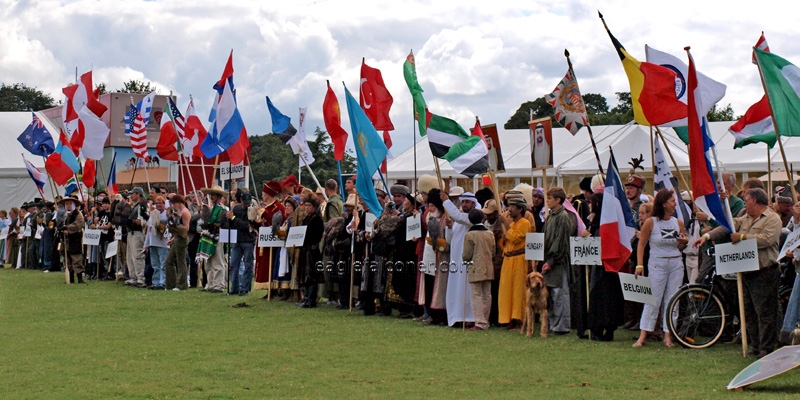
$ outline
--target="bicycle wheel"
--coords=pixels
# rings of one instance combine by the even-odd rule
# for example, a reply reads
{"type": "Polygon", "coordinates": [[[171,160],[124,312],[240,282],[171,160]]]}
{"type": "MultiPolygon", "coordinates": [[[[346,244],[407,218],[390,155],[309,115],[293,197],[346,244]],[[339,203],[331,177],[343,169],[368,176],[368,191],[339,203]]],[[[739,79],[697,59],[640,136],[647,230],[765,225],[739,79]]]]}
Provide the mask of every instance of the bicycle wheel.
{"type": "Polygon", "coordinates": [[[722,334],[726,323],[726,317],[724,307],[720,299],[707,288],[697,286],[681,288],[670,301],[668,305],[669,315],[673,316],[667,320],[668,328],[673,340],[677,340],[682,347],[701,349],[709,347],[716,343],[722,334]]]}

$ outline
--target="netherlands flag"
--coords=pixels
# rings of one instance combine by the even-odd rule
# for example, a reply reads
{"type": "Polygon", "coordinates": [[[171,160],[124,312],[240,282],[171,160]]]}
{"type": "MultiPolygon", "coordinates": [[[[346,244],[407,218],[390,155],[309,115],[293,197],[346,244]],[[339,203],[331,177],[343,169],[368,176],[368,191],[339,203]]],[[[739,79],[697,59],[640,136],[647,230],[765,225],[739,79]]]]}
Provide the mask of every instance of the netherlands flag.
{"type": "Polygon", "coordinates": [[[613,154],[608,163],[600,220],[600,235],[602,239],[601,256],[605,270],[611,272],[619,272],[629,258],[632,252],[631,241],[636,231],[636,225],[617,169],[613,154]]]}
{"type": "Polygon", "coordinates": [[[733,231],[722,205],[713,176],[713,171],[708,157],[709,139],[707,133],[705,120],[700,119],[695,92],[698,86],[697,75],[693,59],[687,46],[686,50],[689,57],[688,86],[688,125],[689,147],[689,157],[691,173],[692,189],[694,201],[698,208],[730,232],[733,231]]]}

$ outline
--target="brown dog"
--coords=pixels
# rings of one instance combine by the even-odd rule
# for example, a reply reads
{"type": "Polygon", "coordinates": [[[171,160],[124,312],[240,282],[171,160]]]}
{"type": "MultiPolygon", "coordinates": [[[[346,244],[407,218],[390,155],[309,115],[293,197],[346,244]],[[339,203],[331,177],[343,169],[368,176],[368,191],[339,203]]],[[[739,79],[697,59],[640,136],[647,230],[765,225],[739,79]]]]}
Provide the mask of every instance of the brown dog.
{"type": "Polygon", "coordinates": [[[531,337],[534,330],[535,321],[534,320],[536,312],[540,315],[540,322],[541,326],[540,335],[543,339],[547,337],[548,325],[548,317],[547,304],[549,294],[541,273],[534,271],[527,275],[525,283],[526,289],[526,299],[525,303],[527,308],[523,317],[522,327],[519,333],[525,333],[527,337],[531,337]]]}

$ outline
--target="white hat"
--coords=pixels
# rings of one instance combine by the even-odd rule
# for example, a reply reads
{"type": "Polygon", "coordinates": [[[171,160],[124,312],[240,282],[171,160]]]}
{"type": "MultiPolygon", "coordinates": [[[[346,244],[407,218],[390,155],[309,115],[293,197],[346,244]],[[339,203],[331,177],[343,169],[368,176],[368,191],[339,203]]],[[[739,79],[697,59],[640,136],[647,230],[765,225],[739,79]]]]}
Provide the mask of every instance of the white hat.
{"type": "Polygon", "coordinates": [[[450,188],[449,195],[451,197],[456,197],[461,196],[464,194],[464,190],[462,187],[458,186],[454,186],[450,188]]]}
{"type": "Polygon", "coordinates": [[[512,189],[518,191],[522,193],[527,205],[531,205],[533,204],[532,195],[533,187],[530,185],[526,183],[521,183],[512,189]]]}

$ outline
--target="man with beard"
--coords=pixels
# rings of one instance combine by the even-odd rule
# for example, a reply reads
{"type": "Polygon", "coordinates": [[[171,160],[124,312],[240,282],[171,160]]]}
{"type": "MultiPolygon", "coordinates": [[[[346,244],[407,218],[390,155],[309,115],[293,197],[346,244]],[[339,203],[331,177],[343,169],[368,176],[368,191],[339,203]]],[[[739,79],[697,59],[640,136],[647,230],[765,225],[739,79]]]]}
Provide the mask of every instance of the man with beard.
{"type": "Polygon", "coordinates": [[[167,228],[172,236],[170,246],[165,265],[166,283],[166,288],[178,291],[188,289],[187,262],[186,264],[188,241],[188,229],[190,224],[191,214],[187,208],[184,199],[181,195],[174,195],[171,199],[171,209],[167,224],[167,228]]]}
{"type": "Polygon", "coordinates": [[[507,220],[499,213],[499,209],[495,200],[488,200],[482,210],[486,217],[484,224],[493,234],[496,248],[492,256],[493,272],[493,279],[491,283],[491,295],[492,299],[489,317],[489,323],[493,325],[498,325],[498,296],[500,279],[504,258],[503,254],[504,238],[509,227],[507,220]]]}
{"type": "Polygon", "coordinates": [[[68,197],[61,200],[61,204],[65,207],[67,214],[65,224],[61,231],[66,238],[67,257],[65,261],[69,270],[70,279],[70,283],[74,282],[75,277],[77,274],[77,283],[84,283],[82,275],[84,271],[83,260],[82,232],[85,221],[83,215],[79,209],[81,204],[77,197],[68,197]]]}
{"type": "Polygon", "coordinates": [[[465,235],[472,225],[468,217],[468,212],[475,208],[481,209],[473,193],[465,192],[460,195],[461,209],[460,211],[446,193],[442,192],[440,196],[443,202],[443,206],[453,221],[449,268],[450,274],[447,285],[447,302],[448,325],[452,326],[460,322],[465,323],[474,321],[471,308],[466,269],[462,259],[463,246],[465,235]]]}
{"type": "Polygon", "coordinates": [[[498,323],[502,325],[508,324],[508,329],[515,329],[522,323],[525,311],[525,279],[528,272],[528,262],[524,259],[525,245],[525,239],[530,230],[530,223],[524,216],[528,205],[522,197],[513,197],[508,200],[508,210],[510,217],[510,224],[503,237],[503,260],[499,278],[498,301],[498,323]]]}

